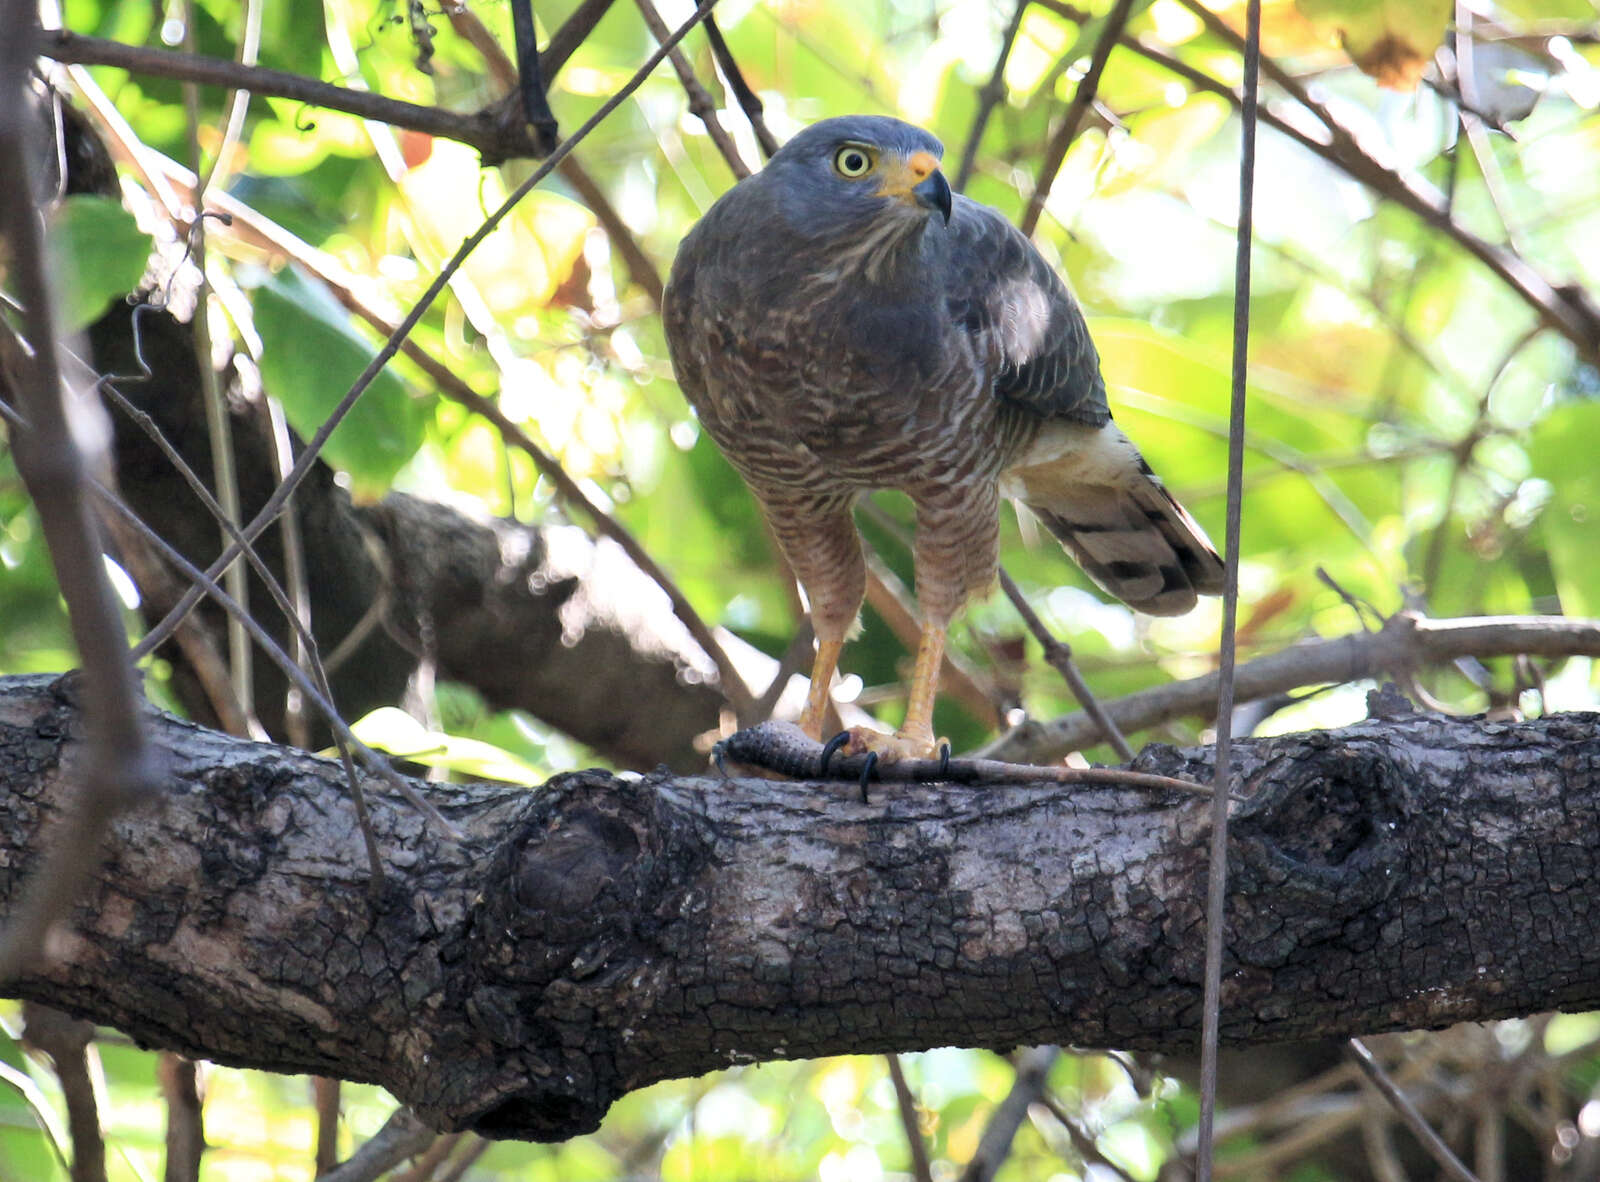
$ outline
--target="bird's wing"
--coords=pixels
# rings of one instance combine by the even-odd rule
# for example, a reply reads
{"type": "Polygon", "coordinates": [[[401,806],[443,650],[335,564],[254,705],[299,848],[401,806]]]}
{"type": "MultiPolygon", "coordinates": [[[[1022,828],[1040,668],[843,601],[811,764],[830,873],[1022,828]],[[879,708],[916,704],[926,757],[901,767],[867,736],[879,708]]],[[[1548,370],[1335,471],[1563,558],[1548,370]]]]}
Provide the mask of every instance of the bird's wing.
{"type": "Polygon", "coordinates": [[[971,334],[977,354],[992,366],[994,394],[1045,417],[1099,426],[1110,418],[1098,356],[1075,298],[1030,242],[997,211],[958,195],[949,221],[951,274],[947,294],[952,315],[971,334]]]}

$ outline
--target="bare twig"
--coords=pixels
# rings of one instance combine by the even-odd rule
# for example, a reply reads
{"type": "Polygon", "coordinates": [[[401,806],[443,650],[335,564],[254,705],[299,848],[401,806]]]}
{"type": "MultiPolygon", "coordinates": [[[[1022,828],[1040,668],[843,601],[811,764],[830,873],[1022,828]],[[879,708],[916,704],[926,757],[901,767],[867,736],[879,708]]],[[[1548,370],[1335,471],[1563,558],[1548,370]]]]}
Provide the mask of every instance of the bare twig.
{"type": "Polygon", "coordinates": [[[895,1092],[898,1112],[906,1138],[911,1159],[912,1175],[916,1182],[932,1182],[931,1164],[921,1129],[917,1101],[906,1079],[899,1056],[893,1052],[885,1056],[890,1076],[895,1092]]]}
{"type": "Polygon", "coordinates": [[[1208,871],[1200,1081],[1201,1101],[1198,1133],[1197,1182],[1210,1182],[1212,1174],[1225,917],[1230,763],[1235,681],[1239,559],[1246,416],[1257,95],[1260,57],[1260,0],[1248,0],[1244,68],[1235,282],[1233,309],[1233,345],[1222,625],[1218,682],[1217,729],[1208,871]]]}
{"type": "Polygon", "coordinates": [[[374,93],[326,83],[284,71],[162,49],[140,47],[57,29],[44,31],[38,52],[62,63],[115,66],[139,74],[249,91],[254,94],[285,98],[465,143],[495,161],[516,157],[538,158],[541,147],[520,117],[508,121],[496,110],[462,113],[390,99],[374,93]]]}
{"type": "Polygon", "coordinates": [[[1040,1097],[1038,1102],[1050,1113],[1066,1132],[1081,1160],[1085,1163],[1097,1166],[1100,1171],[1124,1182],[1132,1182],[1128,1174],[1101,1153],[1093,1138],[1072,1115],[1063,1108],[1052,1095],[1047,1092],[1040,1097]]]}
{"type": "Polygon", "coordinates": [[[1059,673],[1085,712],[1094,722],[1101,736],[1113,747],[1124,762],[1132,761],[1134,753],[1121,731],[1089,688],[1073,660],[1071,648],[1052,634],[1035,612],[1009,573],[1002,569],[999,576],[1003,589],[1026,626],[1041,646],[1046,661],[1059,673]]]}
{"type": "Polygon", "coordinates": [[[703,23],[717,64],[751,126],[764,157],[768,159],[778,151],[780,145],[764,121],[764,107],[762,101],[749,85],[731,52],[714,18],[709,15],[703,23]]]}
{"type": "Polygon", "coordinates": [[[978,107],[965,143],[953,187],[958,192],[964,192],[972,176],[984,131],[995,108],[1006,96],[1005,69],[1025,12],[1030,0],[1017,0],[1012,16],[1005,30],[990,79],[978,93],[978,107]]]}
{"type": "MultiPolygon", "coordinates": [[[[1389,672],[1469,656],[1490,657],[1526,654],[1545,657],[1600,656],[1600,620],[1553,617],[1472,617],[1438,620],[1424,619],[1407,612],[1390,617],[1381,630],[1303,643],[1238,666],[1235,693],[1243,701],[1300,687],[1373,678],[1389,672]]],[[[1218,674],[1212,673],[1105,702],[1106,713],[1127,731],[1146,729],[1181,716],[1213,717],[1218,693],[1218,674]]],[[[1094,741],[1099,731],[1086,714],[1075,714],[1047,723],[1029,723],[985,746],[979,753],[991,758],[1040,760],[1057,757],[1094,741]]]]}
{"type": "MultiPolygon", "coordinates": [[[[743,179],[752,173],[731,137],[721,125],[716,112],[716,105],[700,82],[682,49],[673,48],[668,56],[688,99],[689,109],[700,121],[737,180],[743,179]]],[[[668,37],[669,29],[650,0],[635,0],[645,22],[659,43],[668,37]]]]}
{"type": "MultiPolygon", "coordinates": [[[[240,88],[233,91],[227,103],[228,113],[220,144],[200,187],[203,192],[214,184],[225,184],[231,171],[234,152],[243,130],[251,99],[249,89],[240,88]]],[[[236,60],[241,66],[250,67],[257,65],[265,0],[245,0],[244,32],[236,51],[236,60]]]]}
{"type": "Polygon", "coordinates": [[[72,1151],[71,1182],[106,1182],[105,1145],[99,1122],[97,1102],[89,1062],[95,1025],[38,1003],[25,1002],[23,1008],[24,1029],[22,1038],[26,1044],[50,1057],[61,1088],[66,1110],[72,1151]]]}
{"type": "Polygon", "coordinates": [[[1352,1037],[1347,1044],[1348,1053],[1355,1063],[1390,1103],[1412,1133],[1448,1176],[1459,1182],[1478,1182],[1477,1178],[1472,1174],[1432,1128],[1411,1101],[1376,1060],[1360,1039],[1352,1037]]]}
{"type": "MultiPolygon", "coordinates": [[[[195,352],[198,377],[211,454],[212,475],[225,528],[241,519],[231,420],[212,361],[209,306],[211,288],[208,279],[204,216],[198,213],[189,221],[187,249],[197,271],[191,345],[195,352]]],[[[248,737],[263,739],[266,735],[256,718],[252,654],[248,637],[240,621],[231,618],[227,623],[229,671],[235,697],[246,722],[248,737]]],[[[194,194],[195,210],[203,210],[207,177],[201,168],[199,87],[188,80],[182,86],[185,129],[190,169],[202,179],[194,194]]],[[[248,577],[242,564],[235,562],[222,572],[229,593],[246,611],[249,607],[248,577]]],[[[197,52],[196,0],[186,0],[184,11],[184,48],[191,56],[197,52]]]]}
{"type": "Polygon", "coordinates": [[[440,1136],[422,1153],[418,1155],[414,1163],[405,1171],[392,1175],[392,1182],[432,1182],[437,1171],[458,1145],[464,1135],[460,1133],[453,1133],[440,1136]]]}
{"type": "MultiPolygon", "coordinates": [[[[12,163],[0,194],[0,233],[8,250],[8,279],[22,305],[31,353],[15,360],[14,376],[0,363],[5,382],[15,381],[18,403],[35,428],[12,438],[15,461],[37,508],[84,671],[83,692],[90,746],[79,804],[57,831],[26,896],[8,918],[0,943],[0,980],[12,978],[39,954],[46,930],[73,900],[96,862],[98,843],[113,815],[155,785],[157,771],[139,719],[139,695],[126,647],[119,607],[107,579],[100,546],[84,495],[85,461],[72,432],[57,358],[42,250],[40,216],[33,203],[33,149],[28,137],[33,111],[26,84],[34,56],[34,12],[26,0],[7,0],[0,4],[0,26],[10,31],[0,39],[0,158],[12,163]]],[[[93,418],[96,410],[79,405],[72,412],[93,418]]]]}
{"type": "Polygon", "coordinates": [[[1095,96],[1101,76],[1112,49],[1119,41],[1132,7],[1132,0],[1118,0],[1108,15],[1103,30],[1095,46],[1087,72],[1080,81],[1072,101],[1046,147],[1034,189],[1018,225],[1025,236],[1033,233],[1065,156],[1095,96]]]}
{"type": "Polygon", "coordinates": [[[1049,1071],[1061,1053],[1056,1046],[1041,1046],[1025,1050],[1016,1060],[1016,1073],[1011,1090],[992,1114],[977,1148],[960,1177],[962,1182],[990,1182],[1010,1152],[1013,1140],[1031,1105],[1043,1097],[1049,1071]]]}

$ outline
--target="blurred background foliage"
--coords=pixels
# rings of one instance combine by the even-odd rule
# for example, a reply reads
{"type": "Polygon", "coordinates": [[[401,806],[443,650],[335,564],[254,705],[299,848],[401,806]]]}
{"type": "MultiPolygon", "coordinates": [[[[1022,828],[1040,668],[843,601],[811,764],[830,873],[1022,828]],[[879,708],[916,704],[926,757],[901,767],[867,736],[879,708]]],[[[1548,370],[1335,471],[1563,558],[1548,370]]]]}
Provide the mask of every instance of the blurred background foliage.
{"type": "MultiPolygon", "coordinates": [[[[1261,130],[1240,630],[1243,657],[1362,627],[1346,595],[1388,614],[1408,606],[1435,615],[1600,614],[1600,380],[1593,358],[1449,235],[1287,135],[1261,130]]],[[[676,577],[701,615],[777,658],[801,617],[748,492],[696,426],[674,384],[652,296],[576,191],[554,176],[519,205],[416,328],[415,339],[533,436],[676,577]]],[[[1136,4],[1127,30],[1154,54],[1118,48],[1050,193],[1035,239],[1085,303],[1118,418],[1183,501],[1221,542],[1239,125],[1231,103],[1161,63],[1164,55],[1230,88],[1243,73],[1235,46],[1180,0],[1136,4]]],[[[1461,229],[1518,257],[1558,287],[1600,285],[1600,14],[1589,0],[1475,0],[1470,8],[1370,0],[1268,1],[1264,47],[1389,173],[1438,192],[1461,229]],[[1456,103],[1451,30],[1470,18],[1475,117],[1456,103]]],[[[284,100],[257,97],[236,141],[224,139],[224,94],[201,90],[197,140],[219,187],[350,274],[381,307],[406,310],[457,245],[533,166],[484,169],[470,148],[284,100]]],[[[893,1090],[881,1059],[768,1064],[651,1088],[620,1101],[598,1134],[555,1147],[495,1145],[473,1162],[466,1178],[881,1178],[912,1168],[893,1090]]],[[[825,115],[892,112],[941,134],[954,172],[1013,11],[989,0],[725,0],[716,15],[778,138],[825,115]]],[[[404,359],[392,364],[326,453],[359,500],[394,488],[535,523],[561,520],[549,483],[404,359]]],[[[211,232],[212,333],[245,349],[300,434],[311,435],[376,347],[313,275],[218,227],[211,232]]],[[[1194,1119],[1193,1094],[1162,1068],[1089,1053],[1059,1058],[1000,1178],[1156,1177],[1194,1119]]],[[[482,57],[437,9],[421,13],[435,35],[429,73],[420,70],[405,7],[387,0],[280,0],[262,6],[261,64],[467,112],[499,96],[482,57]]],[[[734,178],[665,66],[576,151],[660,275],[681,235],[734,178]]],[[[1103,601],[1057,548],[1007,513],[1003,561],[1105,699],[1212,668],[1221,613],[1214,601],[1182,619],[1150,620],[1103,601]]],[[[1024,10],[967,192],[1017,219],[1034,189],[1047,138],[1073,94],[1108,8],[1038,0],[1024,10]]],[[[1600,1131],[1596,1020],[1573,1015],[1436,1055],[1435,1063],[1542,1059],[1536,1120],[1500,1096],[1492,1119],[1527,1124],[1535,1160],[1561,1178],[1600,1131]]],[[[206,1179],[307,1179],[314,1128],[306,1083],[220,1068],[205,1071],[206,1179]]],[[[0,673],[68,668],[75,660],[39,531],[7,452],[0,454],[0,673]]],[[[74,197],[55,216],[56,265],[75,326],[132,285],[160,216],[131,173],[126,205],[74,197]]],[[[985,1051],[939,1050],[906,1059],[936,1179],[955,1177],[1014,1078],[1008,1061],[985,1051]]],[[[447,685],[438,702],[453,771],[536,778],[592,758],[532,719],[488,714],[447,685]]],[[[997,687],[1010,716],[1052,717],[1075,708],[1002,597],[992,597],[957,624],[956,650],[997,687]]],[[[190,18],[198,52],[232,59],[246,21],[238,1],[64,0],[59,22],[75,31],[137,44],[176,44],[190,18]]],[[[0,1176],[63,1178],[55,1076],[19,1049],[16,1011],[3,1011],[10,1040],[0,1047],[0,1176]]],[[[109,1038],[96,1044],[112,1178],[157,1177],[162,1149],[154,1057],[109,1038]]],[[[1589,659],[1536,668],[1466,663],[1424,679],[1429,694],[1455,710],[1511,703],[1531,712],[1597,708],[1600,682],[1589,659]]],[[[633,4],[616,3],[551,83],[550,102],[565,131],[590,116],[656,46],[633,4]]],[[[179,83],[97,67],[87,72],[144,146],[181,162],[191,153],[179,83]]],[[[895,723],[907,648],[871,609],[845,659],[845,693],[895,723]]],[[[1269,731],[1340,725],[1364,714],[1361,685],[1306,696],[1265,719],[1269,731]]],[[[909,583],[905,502],[882,496],[864,528],[890,570],[909,583]]],[[[747,163],[761,154],[698,33],[685,48],[747,163]]],[[[1300,1156],[1242,1176],[1315,1179],[1370,1176],[1312,1143],[1300,1156]]],[[[371,1089],[345,1088],[342,1149],[372,1133],[389,1105],[371,1089]]],[[[990,723],[946,699],[937,724],[961,749],[992,736],[990,723]]],[[[403,718],[372,716],[364,735],[411,753],[433,741],[403,718]]],[[[509,47],[508,5],[484,0],[470,11],[509,47]]],[[[541,39],[577,7],[571,0],[539,0],[541,39]]],[[[1276,1133],[1256,1126],[1228,1146],[1248,1163],[1276,1133]]],[[[1270,104],[1298,127],[1314,122],[1269,84],[1270,104]]],[[[1143,739],[1202,740],[1200,727],[1177,723],[1143,739]]],[[[1238,29],[1244,5],[1213,1],[1209,10],[1238,29]]],[[[669,25],[688,15],[681,1],[661,6],[669,25]]]]}

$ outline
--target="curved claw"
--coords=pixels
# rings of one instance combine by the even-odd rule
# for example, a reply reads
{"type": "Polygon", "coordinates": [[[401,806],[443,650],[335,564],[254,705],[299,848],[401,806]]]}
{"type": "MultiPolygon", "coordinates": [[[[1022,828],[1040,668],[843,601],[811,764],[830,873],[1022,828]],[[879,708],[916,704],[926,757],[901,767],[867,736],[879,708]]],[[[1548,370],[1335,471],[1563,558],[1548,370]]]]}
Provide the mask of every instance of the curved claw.
{"type": "Polygon", "coordinates": [[[840,732],[831,738],[822,748],[818,762],[818,776],[826,776],[831,758],[848,742],[850,735],[847,730],[840,732]]]}
{"type": "Polygon", "coordinates": [[[860,775],[860,784],[861,802],[864,804],[868,803],[868,788],[869,782],[878,764],[879,756],[876,751],[868,751],[860,775]]]}
{"type": "Polygon", "coordinates": [[[712,751],[713,760],[719,772],[724,779],[729,778],[725,763],[725,748],[723,743],[719,742],[713,746],[712,751]]]}
{"type": "Polygon", "coordinates": [[[947,740],[940,743],[939,754],[940,759],[939,774],[939,779],[947,779],[952,753],[950,744],[947,740]]]}

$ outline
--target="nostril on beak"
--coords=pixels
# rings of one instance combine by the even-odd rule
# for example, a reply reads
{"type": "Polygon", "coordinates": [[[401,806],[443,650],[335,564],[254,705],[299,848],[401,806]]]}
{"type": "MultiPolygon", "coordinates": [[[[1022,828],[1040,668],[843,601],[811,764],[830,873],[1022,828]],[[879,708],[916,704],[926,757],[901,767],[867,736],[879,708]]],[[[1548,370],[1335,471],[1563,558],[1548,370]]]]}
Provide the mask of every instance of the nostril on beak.
{"type": "Polygon", "coordinates": [[[915,180],[919,182],[923,180],[936,170],[938,166],[938,160],[930,153],[923,150],[912,155],[908,161],[908,167],[915,180]]]}

